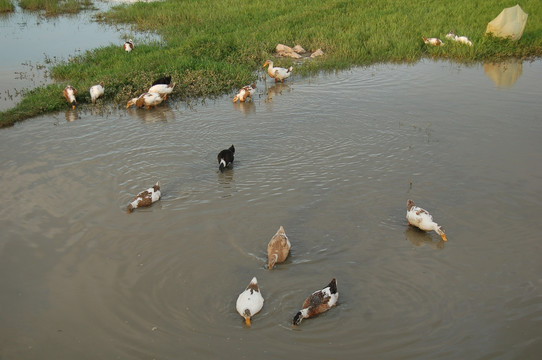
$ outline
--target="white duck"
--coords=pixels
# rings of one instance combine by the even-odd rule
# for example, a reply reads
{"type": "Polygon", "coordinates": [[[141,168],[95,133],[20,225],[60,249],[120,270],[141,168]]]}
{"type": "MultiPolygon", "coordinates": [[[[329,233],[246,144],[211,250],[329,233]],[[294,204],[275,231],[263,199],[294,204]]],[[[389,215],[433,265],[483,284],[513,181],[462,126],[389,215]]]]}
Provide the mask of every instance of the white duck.
{"type": "Polygon", "coordinates": [[[168,94],[171,94],[176,84],[175,81],[174,83],[166,84],[156,84],[152,86],[151,87],[148,91],[148,93],[156,93],[164,96],[163,100],[166,100],[168,94]]]}
{"type": "Polygon", "coordinates": [[[104,92],[104,83],[103,81],[96,85],[94,85],[92,86],[89,91],[90,93],[92,103],[95,104],[97,99],[102,96],[103,96],[104,92]]]}
{"type": "Polygon", "coordinates": [[[263,66],[263,67],[268,66],[268,75],[276,80],[274,81],[277,82],[279,81],[282,82],[287,78],[290,77],[293,68],[291,65],[288,69],[280,67],[274,67],[273,65],[273,61],[269,60],[266,60],[266,61],[263,66]]]}
{"type": "Polygon", "coordinates": [[[262,309],[264,301],[259,289],[256,277],[253,278],[246,288],[238,297],[236,304],[236,310],[245,320],[246,325],[249,326],[251,325],[251,317],[258,313],[262,309]]]}
{"type": "Polygon", "coordinates": [[[240,89],[238,93],[234,96],[233,100],[234,104],[238,100],[241,102],[246,102],[244,101],[248,98],[252,99],[252,95],[255,93],[256,89],[256,82],[252,83],[254,84],[244,86],[244,87],[240,89]]]}
{"type": "Polygon", "coordinates": [[[128,206],[126,212],[131,213],[135,209],[139,207],[144,207],[149,206],[153,203],[157,201],[161,198],[160,183],[159,181],[153,186],[144,191],[140,192],[128,206]]]}
{"type": "Polygon", "coordinates": [[[425,44],[436,46],[441,46],[445,44],[440,39],[436,38],[427,38],[422,36],[422,38],[425,44]]]}
{"type": "Polygon", "coordinates": [[[326,287],[311,294],[304,302],[301,310],[296,313],[293,320],[293,325],[299,325],[303,319],[313,317],[329,310],[329,309],[337,304],[339,294],[337,288],[336,280],[334,277],[331,282],[326,287]]]}
{"type": "Polygon", "coordinates": [[[449,30],[451,31],[446,35],[446,38],[450,39],[450,40],[465,44],[469,46],[472,46],[472,42],[465,36],[456,36],[453,30],[449,30]]]}
{"type": "Polygon", "coordinates": [[[143,94],[136,98],[132,98],[132,99],[128,101],[126,108],[128,108],[133,105],[137,107],[142,107],[146,106],[148,110],[149,109],[155,106],[160,104],[163,100],[165,95],[157,94],[159,93],[148,93],[148,92],[143,94]]]}
{"type": "Polygon", "coordinates": [[[68,84],[63,91],[63,96],[65,97],[66,101],[72,105],[72,109],[75,109],[75,107],[77,103],[76,99],[77,91],[75,88],[68,84]]]}
{"type": "Polygon", "coordinates": [[[443,241],[447,241],[446,235],[442,229],[437,223],[433,221],[433,217],[426,210],[415,205],[413,201],[409,199],[407,202],[407,212],[406,217],[408,221],[409,225],[414,226],[424,231],[434,231],[442,237],[443,241]]]}

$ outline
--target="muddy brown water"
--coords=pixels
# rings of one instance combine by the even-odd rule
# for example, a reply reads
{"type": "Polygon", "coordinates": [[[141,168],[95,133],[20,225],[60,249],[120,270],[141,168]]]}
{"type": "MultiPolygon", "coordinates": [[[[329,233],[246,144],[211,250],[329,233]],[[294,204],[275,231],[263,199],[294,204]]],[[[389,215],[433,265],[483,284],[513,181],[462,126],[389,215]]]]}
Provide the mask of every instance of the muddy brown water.
{"type": "Polygon", "coordinates": [[[426,61],[411,65],[381,65],[307,78],[294,76],[282,85],[260,79],[253,103],[231,104],[232,96],[188,104],[169,100],[154,110],[80,108],[33,119],[0,131],[0,185],[2,189],[0,256],[0,359],[165,359],[255,358],[482,359],[536,359],[542,351],[542,253],[541,232],[542,134],[540,85],[542,62],[523,63],[513,81],[501,82],[506,66],[491,77],[491,65],[468,66],[426,61]],[[334,278],[338,278],[339,306],[293,329],[290,321],[307,296],[334,278]],[[235,310],[235,300],[253,276],[257,276],[266,304],[248,329],[235,310]],[[443,244],[438,235],[409,228],[405,216],[408,198],[430,211],[446,231],[449,241],[443,244]],[[281,224],[292,242],[291,256],[273,271],[266,270],[266,245],[281,224]],[[132,197],[160,179],[164,198],[151,207],[126,214],[124,209],[132,197]],[[237,148],[233,170],[218,172],[216,153],[232,144],[237,148]]]}

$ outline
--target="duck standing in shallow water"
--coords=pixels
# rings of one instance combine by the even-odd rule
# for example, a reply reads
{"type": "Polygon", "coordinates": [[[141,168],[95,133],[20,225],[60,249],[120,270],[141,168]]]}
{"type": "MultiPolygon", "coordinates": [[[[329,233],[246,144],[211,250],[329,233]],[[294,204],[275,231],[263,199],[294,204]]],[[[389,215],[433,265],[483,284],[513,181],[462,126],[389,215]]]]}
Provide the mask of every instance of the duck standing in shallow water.
{"type": "Polygon", "coordinates": [[[440,39],[436,38],[427,38],[422,36],[422,38],[425,44],[436,46],[441,46],[445,44],[440,39]]]}
{"type": "Polygon", "coordinates": [[[76,99],[77,91],[75,88],[68,84],[63,91],[63,95],[67,101],[68,103],[72,105],[72,109],[75,109],[77,103],[76,99]]]}
{"type": "Polygon", "coordinates": [[[409,225],[414,226],[424,231],[434,231],[441,236],[443,241],[447,241],[446,235],[442,229],[438,224],[433,221],[433,217],[426,210],[419,207],[415,205],[413,201],[409,199],[407,202],[407,212],[406,217],[408,221],[409,225]]]}
{"type": "Polygon", "coordinates": [[[148,93],[156,93],[162,95],[163,95],[163,100],[166,100],[168,94],[172,93],[174,86],[175,88],[176,83],[168,84],[156,84],[152,86],[151,87],[148,91],[148,93]]]}
{"type": "Polygon", "coordinates": [[[238,297],[236,304],[236,310],[245,320],[246,325],[249,326],[251,325],[251,317],[258,313],[262,309],[264,301],[263,297],[260,292],[257,281],[256,277],[253,278],[247,287],[238,297]]]}
{"type": "Polygon", "coordinates": [[[91,87],[89,91],[90,93],[92,103],[95,104],[97,99],[104,95],[104,82],[101,82],[97,85],[95,85],[91,87]]]}
{"type": "Polygon", "coordinates": [[[254,84],[244,86],[244,87],[240,89],[238,93],[234,96],[233,100],[234,104],[238,100],[241,102],[245,102],[246,99],[249,98],[252,100],[252,95],[255,93],[256,89],[256,82],[252,83],[254,84]]]}
{"type": "Polygon", "coordinates": [[[146,190],[139,193],[134,199],[127,207],[126,212],[131,213],[135,209],[139,207],[146,207],[157,201],[161,198],[160,183],[159,180],[154,186],[149,188],[146,190]]]}
{"type": "Polygon", "coordinates": [[[337,304],[339,294],[337,288],[336,280],[334,277],[331,282],[326,287],[311,294],[304,302],[301,310],[296,313],[293,320],[293,325],[299,325],[303,319],[314,317],[329,310],[329,309],[337,304]]]}
{"type": "Polygon", "coordinates": [[[273,65],[273,61],[267,59],[263,66],[264,68],[268,66],[267,72],[270,77],[274,78],[276,82],[280,81],[282,83],[286,78],[290,77],[293,68],[291,65],[288,69],[280,67],[274,67],[273,65]]]}
{"type": "Polygon", "coordinates": [[[134,40],[130,39],[124,43],[123,46],[124,51],[129,52],[131,52],[132,51],[134,47],[133,41],[134,40]]]}
{"type": "Polygon", "coordinates": [[[283,226],[281,226],[276,233],[272,238],[268,244],[267,253],[268,251],[268,269],[271,271],[276,263],[280,263],[285,261],[289,254],[289,251],[291,247],[291,243],[285,233],[283,226]]]}
{"type": "Polygon", "coordinates": [[[232,144],[231,147],[227,149],[220,151],[217,157],[218,162],[220,171],[223,172],[225,168],[229,166],[233,163],[234,159],[235,148],[232,144]]]}
{"type": "Polygon", "coordinates": [[[134,105],[137,107],[147,107],[147,109],[151,109],[150,108],[160,104],[163,100],[165,95],[163,95],[156,93],[148,93],[148,92],[143,94],[136,98],[132,98],[132,99],[128,101],[126,108],[128,109],[130,106],[134,105]]]}

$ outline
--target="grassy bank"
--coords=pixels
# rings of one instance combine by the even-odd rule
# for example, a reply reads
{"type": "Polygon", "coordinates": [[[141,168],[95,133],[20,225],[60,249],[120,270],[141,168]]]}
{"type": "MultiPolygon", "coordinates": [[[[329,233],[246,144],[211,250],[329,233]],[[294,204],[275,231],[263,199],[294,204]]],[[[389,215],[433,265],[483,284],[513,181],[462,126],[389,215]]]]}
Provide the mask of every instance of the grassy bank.
{"type": "Polygon", "coordinates": [[[0,13],[5,13],[14,11],[14,5],[12,1],[10,0],[0,0],[0,13]]]}
{"type": "Polygon", "coordinates": [[[22,9],[27,10],[35,11],[39,10],[43,10],[47,16],[53,16],[66,13],[76,13],[84,9],[90,8],[92,4],[91,0],[19,0],[19,5],[22,9]]]}
{"type": "MultiPolygon", "coordinates": [[[[343,69],[355,65],[367,65],[378,62],[414,62],[423,57],[444,58],[467,62],[493,60],[509,57],[528,58],[542,56],[542,1],[528,0],[519,3],[530,16],[522,40],[515,42],[483,36],[488,22],[504,9],[517,3],[509,1],[474,2],[467,0],[457,0],[451,3],[434,0],[412,2],[405,0],[359,0],[355,1],[287,0],[242,2],[227,0],[187,0],[122,5],[100,16],[100,20],[112,23],[131,23],[137,30],[155,31],[162,36],[163,43],[137,44],[131,53],[122,52],[121,44],[93,50],[51,69],[52,76],[60,84],[29,92],[18,106],[1,114],[1,124],[7,125],[39,113],[66,107],[60,89],[68,82],[79,90],[78,103],[89,103],[88,87],[101,81],[105,82],[105,100],[125,105],[128,99],[145,91],[154,79],[168,73],[178,83],[172,96],[178,98],[217,95],[250,83],[267,58],[272,58],[276,43],[291,45],[299,44],[309,50],[323,49],[325,56],[295,66],[294,75],[299,76],[321,70],[343,69]],[[451,28],[458,34],[468,36],[474,45],[470,47],[461,44],[449,43],[442,47],[428,47],[422,42],[421,36],[444,38],[451,28]]],[[[279,66],[290,66],[293,62],[289,59],[275,59],[279,66]]]]}

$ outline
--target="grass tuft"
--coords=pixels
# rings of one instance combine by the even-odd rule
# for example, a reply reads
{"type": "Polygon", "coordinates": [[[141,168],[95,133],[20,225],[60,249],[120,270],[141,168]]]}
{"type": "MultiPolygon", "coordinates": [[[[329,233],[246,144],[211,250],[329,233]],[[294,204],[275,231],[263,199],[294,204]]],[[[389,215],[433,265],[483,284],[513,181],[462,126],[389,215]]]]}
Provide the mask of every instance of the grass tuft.
{"type": "Polygon", "coordinates": [[[0,13],[6,13],[14,11],[15,8],[13,2],[10,0],[0,0],[0,13]]]}

